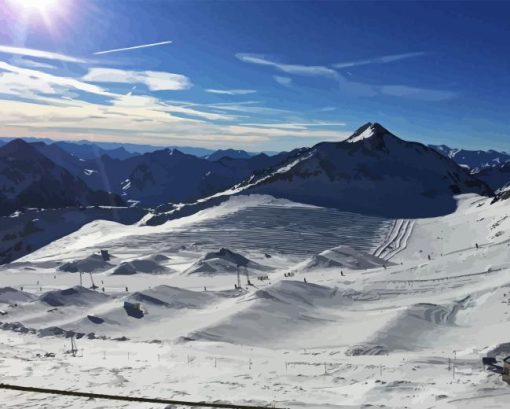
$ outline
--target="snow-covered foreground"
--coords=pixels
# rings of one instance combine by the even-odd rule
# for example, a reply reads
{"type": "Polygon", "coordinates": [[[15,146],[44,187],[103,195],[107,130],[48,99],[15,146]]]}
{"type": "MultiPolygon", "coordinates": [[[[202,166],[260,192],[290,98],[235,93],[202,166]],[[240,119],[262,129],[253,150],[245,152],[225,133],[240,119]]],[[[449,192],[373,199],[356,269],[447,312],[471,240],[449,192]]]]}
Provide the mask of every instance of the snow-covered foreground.
{"type": "MultiPolygon", "coordinates": [[[[480,358],[488,354],[510,355],[510,200],[490,204],[490,199],[470,195],[459,197],[459,208],[455,214],[433,219],[388,221],[292,203],[263,196],[236,198],[190,217],[174,220],[157,227],[124,226],[104,221],[96,221],[0,270],[0,287],[11,286],[12,290],[0,290],[1,327],[0,336],[0,382],[26,385],[189,400],[217,400],[249,404],[276,404],[280,407],[341,408],[376,407],[399,408],[456,408],[507,407],[510,391],[499,375],[483,371],[480,358]],[[76,267],[92,270],[98,292],[77,286],[80,274],[71,272],[76,267]],[[75,333],[80,352],[76,358],[63,353],[71,344],[63,335],[75,333]],[[93,253],[106,248],[113,257],[105,261],[93,253]],[[238,267],[243,290],[235,290],[238,267]],[[51,351],[56,357],[43,357],[51,351]]],[[[1,408],[64,407],[88,408],[159,407],[0,391],[1,408]]],[[[90,286],[90,276],[82,276],[84,286],[90,286]]]]}

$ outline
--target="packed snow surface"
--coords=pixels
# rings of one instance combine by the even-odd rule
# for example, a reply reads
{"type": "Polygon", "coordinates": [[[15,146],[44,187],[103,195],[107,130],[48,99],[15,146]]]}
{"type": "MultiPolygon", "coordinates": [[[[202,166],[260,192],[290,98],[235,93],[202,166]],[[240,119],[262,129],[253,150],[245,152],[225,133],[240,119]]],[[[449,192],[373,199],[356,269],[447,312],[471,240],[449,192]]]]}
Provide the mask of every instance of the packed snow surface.
{"type": "MultiPolygon", "coordinates": [[[[480,359],[488,354],[500,358],[510,354],[510,201],[467,195],[459,196],[457,212],[442,217],[412,220],[384,220],[260,196],[238,197],[195,214],[156,226],[129,226],[98,220],[0,269],[0,307],[0,372],[5,383],[137,396],[215,401],[294,408],[508,408],[509,387],[498,374],[483,370],[480,359]],[[58,270],[67,263],[86,260],[102,248],[114,256],[107,262],[113,266],[92,273],[96,289],[86,274],[80,287],[78,274],[58,270]],[[144,261],[165,268],[160,273],[138,267],[135,274],[111,274],[117,269],[144,261]],[[188,274],[195,266],[216,262],[214,274],[188,274]],[[64,353],[70,346],[69,335],[75,335],[79,351],[76,357],[64,353]],[[237,274],[219,273],[241,264],[238,287],[237,274]]],[[[123,403],[0,391],[2,409],[35,407],[100,409],[125,407],[123,403]]],[[[139,408],[157,408],[142,403],[139,408]]]]}

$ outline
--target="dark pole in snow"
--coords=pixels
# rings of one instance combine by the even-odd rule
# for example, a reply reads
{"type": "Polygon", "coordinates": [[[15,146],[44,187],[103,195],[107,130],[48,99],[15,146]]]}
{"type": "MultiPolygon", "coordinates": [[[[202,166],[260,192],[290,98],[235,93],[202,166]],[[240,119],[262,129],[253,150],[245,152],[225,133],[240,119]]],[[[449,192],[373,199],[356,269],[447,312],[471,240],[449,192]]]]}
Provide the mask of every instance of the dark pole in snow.
{"type": "MultiPolygon", "coordinates": [[[[23,392],[28,392],[49,394],[69,396],[82,397],[92,399],[99,399],[136,402],[179,405],[195,407],[223,408],[228,409],[268,409],[270,406],[256,406],[222,403],[185,401],[151,398],[135,397],[122,395],[122,396],[117,395],[99,394],[84,392],[51,389],[30,387],[6,384],[0,383],[0,389],[11,390],[23,392]]],[[[279,408],[273,407],[273,409],[283,409],[279,408]]]]}

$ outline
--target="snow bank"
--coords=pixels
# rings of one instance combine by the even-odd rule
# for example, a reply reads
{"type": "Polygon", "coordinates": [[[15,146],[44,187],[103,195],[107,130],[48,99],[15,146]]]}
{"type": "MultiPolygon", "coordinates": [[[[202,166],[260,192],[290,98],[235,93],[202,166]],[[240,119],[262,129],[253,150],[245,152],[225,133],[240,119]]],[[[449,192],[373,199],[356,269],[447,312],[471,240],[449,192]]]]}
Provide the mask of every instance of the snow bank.
{"type": "Polygon", "coordinates": [[[237,273],[238,269],[241,268],[241,273],[245,273],[246,269],[260,271],[269,271],[271,268],[248,259],[240,254],[225,248],[221,248],[218,252],[212,252],[208,253],[199,260],[191,265],[185,272],[185,274],[225,274],[237,273]]]}
{"type": "Polygon", "coordinates": [[[364,252],[356,250],[348,246],[343,245],[327,250],[315,256],[313,256],[305,266],[305,269],[343,267],[353,269],[367,269],[381,267],[386,265],[392,265],[392,263],[364,252]]]}
{"type": "Polygon", "coordinates": [[[163,255],[157,254],[159,255],[150,256],[143,258],[131,260],[132,261],[123,262],[113,270],[112,275],[130,275],[139,273],[158,274],[173,272],[175,271],[167,267],[161,265],[160,263],[168,260],[169,258],[163,255]]]}
{"type": "Polygon", "coordinates": [[[34,300],[35,296],[25,292],[17,290],[11,287],[0,288],[0,304],[12,304],[17,303],[28,302],[34,300]]]}
{"type": "Polygon", "coordinates": [[[201,340],[225,342],[236,344],[257,345],[285,343],[289,339],[300,339],[296,334],[300,334],[304,331],[320,331],[320,326],[329,322],[330,316],[322,309],[329,307],[338,307],[351,304],[353,301],[335,288],[301,282],[285,280],[265,289],[259,290],[238,301],[245,307],[218,321],[213,325],[191,334],[189,338],[193,340],[201,340]]]}
{"type": "Polygon", "coordinates": [[[67,306],[86,306],[93,305],[107,301],[109,296],[80,286],[77,286],[63,290],[51,291],[43,294],[39,299],[42,302],[54,307],[67,306]]]}
{"type": "Polygon", "coordinates": [[[59,268],[60,271],[71,272],[86,272],[103,271],[109,268],[113,267],[113,265],[104,260],[100,254],[93,254],[83,259],[77,260],[63,264],[59,268]]]}

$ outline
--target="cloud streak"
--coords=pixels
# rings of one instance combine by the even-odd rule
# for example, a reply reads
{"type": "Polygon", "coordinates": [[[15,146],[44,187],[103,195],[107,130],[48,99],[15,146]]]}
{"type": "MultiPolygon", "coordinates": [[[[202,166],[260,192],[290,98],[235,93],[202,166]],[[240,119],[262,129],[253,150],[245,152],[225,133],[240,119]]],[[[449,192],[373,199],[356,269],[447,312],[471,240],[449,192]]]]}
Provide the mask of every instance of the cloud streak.
{"type": "MultiPolygon", "coordinates": [[[[352,95],[368,97],[385,96],[398,97],[432,102],[436,102],[451,99],[456,97],[457,93],[452,91],[422,88],[413,87],[397,84],[385,84],[379,85],[371,84],[350,80],[339,72],[329,66],[323,65],[312,65],[290,64],[282,63],[273,61],[262,55],[254,54],[239,53],[235,56],[240,60],[246,63],[271,67],[279,71],[292,75],[328,78],[337,82],[338,87],[341,91],[352,95]]],[[[336,64],[332,66],[338,69],[360,65],[387,63],[424,55],[424,52],[410,53],[384,56],[360,61],[336,64]]],[[[276,81],[282,85],[291,84],[292,79],[288,77],[272,76],[276,81]]]]}
{"type": "Polygon", "coordinates": [[[58,53],[46,51],[27,48],[0,45],[0,53],[4,53],[13,55],[17,55],[26,56],[34,58],[39,58],[49,60],[53,60],[72,63],[85,63],[86,61],[82,59],[58,53]]]}
{"type": "Polygon", "coordinates": [[[288,87],[292,86],[292,80],[290,77],[278,76],[277,75],[273,76],[273,78],[277,83],[283,86],[288,87]]]}
{"type": "Polygon", "coordinates": [[[288,64],[271,61],[262,55],[254,54],[239,53],[235,56],[240,60],[246,63],[268,66],[272,67],[282,72],[290,74],[305,76],[320,76],[334,79],[338,78],[338,73],[334,70],[325,66],[316,66],[292,64],[288,64]]]}
{"type": "Polygon", "coordinates": [[[192,84],[188,77],[179,74],[157,71],[132,71],[109,68],[91,68],[86,75],[82,77],[82,81],[88,81],[98,83],[116,83],[139,84],[144,84],[152,91],[170,91],[183,90],[191,88],[192,84]]]}
{"type": "Polygon", "coordinates": [[[95,52],[93,55],[102,55],[121,52],[134,50],[153,47],[171,44],[174,41],[168,40],[164,41],[153,43],[138,45],[122,48],[113,49],[95,52]]]}
{"type": "Polygon", "coordinates": [[[367,59],[355,61],[339,63],[333,64],[332,67],[339,69],[366,65],[377,64],[382,64],[394,62],[408,59],[421,56],[429,54],[425,52],[413,52],[411,53],[407,53],[383,56],[367,59]]]}
{"type": "Polygon", "coordinates": [[[206,89],[205,91],[209,93],[224,95],[233,95],[231,96],[240,95],[246,95],[256,93],[256,90],[246,89],[233,89],[229,90],[217,89],[206,89]]]}

